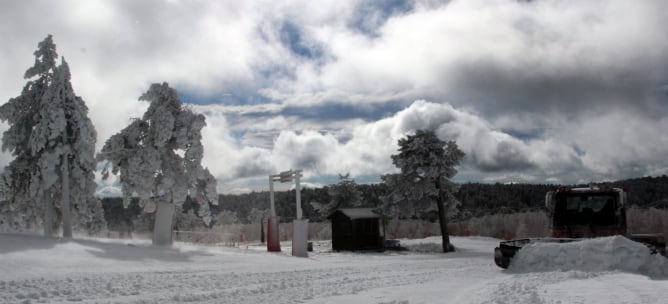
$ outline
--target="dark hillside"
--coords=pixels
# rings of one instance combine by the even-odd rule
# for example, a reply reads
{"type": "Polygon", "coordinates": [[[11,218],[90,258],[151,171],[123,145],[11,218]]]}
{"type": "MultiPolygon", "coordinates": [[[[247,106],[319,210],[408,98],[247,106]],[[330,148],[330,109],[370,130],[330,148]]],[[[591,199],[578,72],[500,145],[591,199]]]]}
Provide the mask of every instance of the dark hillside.
{"type": "MultiPolygon", "coordinates": [[[[454,196],[462,203],[458,217],[463,219],[501,213],[506,214],[521,212],[543,210],[544,206],[544,198],[547,191],[556,189],[560,185],[532,184],[497,184],[468,183],[460,185],[454,196]]],[[[668,177],[664,175],[660,177],[646,177],[613,182],[609,184],[615,187],[622,187],[628,191],[629,205],[641,208],[651,208],[668,209],[668,177]]],[[[253,209],[266,210],[270,209],[269,192],[265,191],[234,195],[228,194],[219,196],[219,206],[212,206],[212,212],[214,216],[224,210],[236,212],[237,217],[241,223],[248,223],[249,212],[253,209]]],[[[121,230],[132,229],[133,223],[150,221],[150,216],[144,215],[134,199],[129,209],[122,209],[122,200],[118,198],[105,198],[102,203],[105,210],[105,217],[111,230],[121,230]]],[[[304,217],[313,222],[320,221],[319,216],[309,203],[314,202],[328,202],[330,198],[327,186],[320,188],[306,188],[302,190],[302,208],[304,217]]],[[[296,214],[295,197],[295,191],[275,192],[276,210],[282,221],[288,222],[295,218],[296,214]]],[[[381,197],[387,192],[386,186],[382,184],[364,184],[358,186],[362,199],[362,207],[378,207],[382,205],[381,197]]],[[[183,207],[185,213],[196,205],[186,202],[183,207]]],[[[416,210],[413,214],[423,214],[424,218],[428,218],[428,214],[416,210]]]]}

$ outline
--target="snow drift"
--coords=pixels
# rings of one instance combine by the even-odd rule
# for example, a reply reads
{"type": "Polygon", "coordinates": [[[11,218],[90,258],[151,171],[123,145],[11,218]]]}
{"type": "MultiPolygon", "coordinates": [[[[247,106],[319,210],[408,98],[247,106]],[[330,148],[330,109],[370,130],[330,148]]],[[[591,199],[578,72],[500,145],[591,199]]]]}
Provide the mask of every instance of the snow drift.
{"type": "Polygon", "coordinates": [[[654,278],[668,278],[668,259],[660,255],[652,254],[646,246],[622,236],[612,236],[610,237],[598,238],[567,243],[558,243],[538,242],[527,245],[518,252],[509,266],[509,271],[518,273],[531,272],[564,271],[575,270],[591,272],[621,271],[645,275],[654,278]]]}

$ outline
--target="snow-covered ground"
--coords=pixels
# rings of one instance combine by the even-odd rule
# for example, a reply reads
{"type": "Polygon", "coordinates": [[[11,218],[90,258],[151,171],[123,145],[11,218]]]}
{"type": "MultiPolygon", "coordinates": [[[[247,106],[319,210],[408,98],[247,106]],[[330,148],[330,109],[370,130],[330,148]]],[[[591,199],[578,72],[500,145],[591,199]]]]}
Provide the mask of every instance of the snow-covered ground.
{"type": "Polygon", "coordinates": [[[239,248],[177,244],[171,248],[155,248],[148,241],[134,240],[77,239],[73,241],[22,235],[0,234],[0,303],[7,303],[347,303],[394,303],[664,303],[668,297],[668,282],[665,278],[667,263],[638,253],[644,249],[616,238],[583,242],[570,249],[558,249],[562,254],[547,255],[553,262],[541,261],[540,255],[553,251],[539,245],[522,258],[535,264],[539,273],[520,268],[503,270],[494,265],[492,252],[499,240],[488,238],[452,238],[458,252],[446,254],[428,252],[439,247],[439,237],[420,240],[402,240],[402,244],[422,252],[346,253],[331,252],[328,242],[318,242],[309,258],[290,257],[289,243],[284,243],[282,253],[268,253],[259,245],[244,245],[239,248]],[[634,268],[618,267],[623,259],[646,258],[634,268]],[[599,263],[597,267],[579,267],[574,258],[589,263],[599,263]],[[574,257],[570,250],[582,250],[574,257]],[[624,248],[622,254],[615,246],[624,248]]]}

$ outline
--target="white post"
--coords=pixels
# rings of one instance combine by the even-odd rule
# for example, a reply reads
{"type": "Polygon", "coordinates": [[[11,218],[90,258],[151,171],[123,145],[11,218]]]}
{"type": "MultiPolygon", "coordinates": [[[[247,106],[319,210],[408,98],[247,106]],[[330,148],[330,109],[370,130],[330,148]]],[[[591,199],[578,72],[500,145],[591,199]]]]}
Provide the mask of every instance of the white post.
{"type": "Polygon", "coordinates": [[[166,246],[172,246],[172,226],[175,207],[173,203],[158,202],[154,225],[154,230],[152,243],[153,245],[166,246]]]}
{"type": "Polygon", "coordinates": [[[297,209],[296,211],[297,215],[297,219],[300,220],[302,219],[301,197],[300,192],[300,172],[299,170],[295,172],[296,186],[296,203],[297,209]]]}
{"type": "Polygon", "coordinates": [[[298,257],[308,257],[307,246],[308,248],[308,219],[297,219],[293,221],[293,230],[292,251],[292,255],[298,257]]]}
{"type": "Polygon", "coordinates": [[[308,220],[302,220],[301,195],[301,186],[300,184],[301,170],[296,170],[292,173],[294,176],[295,181],[296,199],[296,207],[297,219],[293,223],[293,233],[292,252],[293,256],[302,257],[308,257],[307,249],[308,239],[308,220]]]}

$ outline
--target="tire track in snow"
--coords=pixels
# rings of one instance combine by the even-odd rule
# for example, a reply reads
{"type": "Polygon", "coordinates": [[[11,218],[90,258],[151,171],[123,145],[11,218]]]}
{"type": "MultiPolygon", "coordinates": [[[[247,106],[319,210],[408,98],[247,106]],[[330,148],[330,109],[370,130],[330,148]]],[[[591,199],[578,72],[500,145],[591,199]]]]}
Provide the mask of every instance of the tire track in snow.
{"type": "Polygon", "coordinates": [[[466,303],[501,304],[583,304],[592,303],[592,299],[596,299],[595,303],[660,303],[665,301],[668,291],[662,296],[657,296],[656,290],[662,290],[663,282],[648,279],[646,285],[638,285],[635,277],[640,275],[617,272],[605,272],[595,273],[578,271],[554,272],[543,272],[516,274],[501,277],[486,281],[476,287],[478,289],[466,303]],[[628,279],[636,283],[630,283],[619,277],[629,277],[628,279]]]}
{"type": "Polygon", "coordinates": [[[486,282],[476,294],[478,300],[473,300],[472,302],[487,304],[513,304],[517,303],[536,304],[551,304],[580,303],[571,298],[568,301],[562,302],[563,297],[551,297],[545,294],[545,287],[567,280],[580,279],[584,279],[596,276],[596,274],[579,272],[557,272],[543,273],[540,272],[536,273],[514,274],[510,276],[505,276],[486,282]]]}
{"type": "Polygon", "coordinates": [[[180,303],[238,303],[242,302],[253,303],[265,302],[280,303],[295,303],[312,299],[347,294],[354,294],[371,289],[422,283],[444,274],[433,262],[402,265],[380,265],[361,267],[346,267],[299,270],[292,271],[235,273],[222,270],[158,272],[149,272],[120,274],[96,273],[72,275],[64,279],[36,279],[0,281],[0,299],[5,303],[157,303],[175,302],[180,303]]]}

